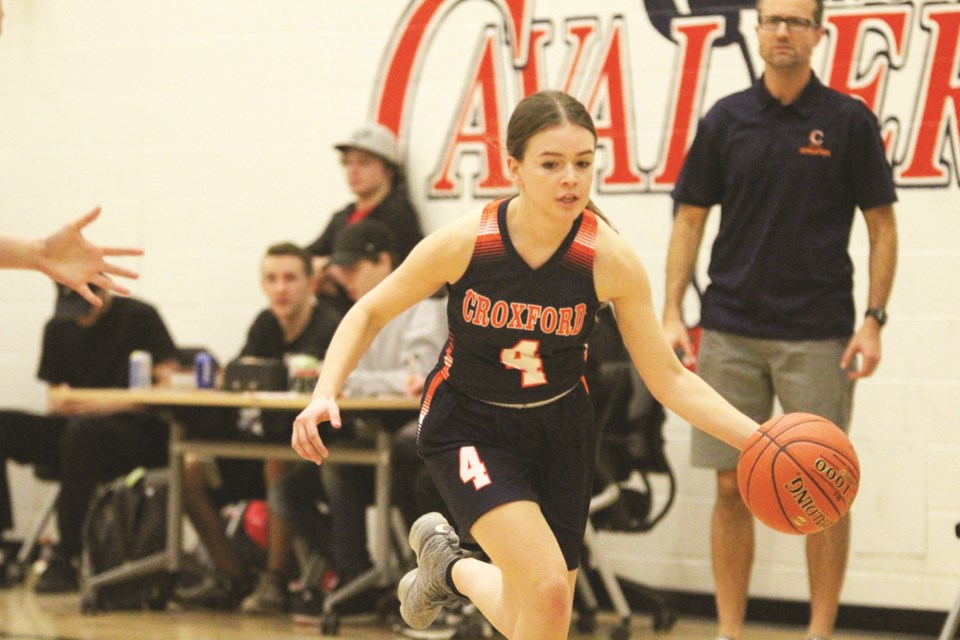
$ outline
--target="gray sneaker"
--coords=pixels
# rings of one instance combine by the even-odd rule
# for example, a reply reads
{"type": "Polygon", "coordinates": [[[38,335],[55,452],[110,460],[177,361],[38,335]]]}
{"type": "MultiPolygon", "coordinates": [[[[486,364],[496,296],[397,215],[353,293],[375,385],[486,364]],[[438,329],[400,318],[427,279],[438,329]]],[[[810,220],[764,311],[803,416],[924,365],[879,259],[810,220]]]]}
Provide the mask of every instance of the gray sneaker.
{"type": "Polygon", "coordinates": [[[287,594],[284,581],[277,575],[268,571],[261,574],[254,591],[241,602],[241,611],[248,614],[268,614],[285,612],[287,605],[287,594]]]}
{"type": "Polygon", "coordinates": [[[204,576],[197,582],[188,586],[177,586],[174,590],[174,599],[187,608],[202,607],[229,610],[234,609],[240,600],[243,592],[241,580],[215,574],[209,574],[204,576]]]}
{"type": "Polygon", "coordinates": [[[446,571],[450,563],[462,557],[458,537],[444,517],[438,513],[429,513],[420,517],[411,528],[409,542],[417,557],[418,567],[405,575],[400,581],[397,592],[400,603],[400,612],[404,621],[414,629],[426,629],[432,624],[444,606],[452,606],[466,601],[453,593],[446,581],[446,571]]]}

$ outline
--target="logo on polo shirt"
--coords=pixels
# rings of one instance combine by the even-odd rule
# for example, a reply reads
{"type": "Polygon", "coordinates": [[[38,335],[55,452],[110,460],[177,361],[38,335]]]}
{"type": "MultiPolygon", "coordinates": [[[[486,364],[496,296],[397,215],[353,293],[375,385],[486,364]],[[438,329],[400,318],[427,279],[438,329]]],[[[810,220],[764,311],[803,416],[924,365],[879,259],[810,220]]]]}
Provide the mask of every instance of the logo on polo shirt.
{"type": "Polygon", "coordinates": [[[824,139],[824,131],[817,129],[813,129],[809,135],[809,145],[799,147],[800,155],[808,155],[824,157],[830,157],[832,154],[830,150],[823,147],[824,139]]]}

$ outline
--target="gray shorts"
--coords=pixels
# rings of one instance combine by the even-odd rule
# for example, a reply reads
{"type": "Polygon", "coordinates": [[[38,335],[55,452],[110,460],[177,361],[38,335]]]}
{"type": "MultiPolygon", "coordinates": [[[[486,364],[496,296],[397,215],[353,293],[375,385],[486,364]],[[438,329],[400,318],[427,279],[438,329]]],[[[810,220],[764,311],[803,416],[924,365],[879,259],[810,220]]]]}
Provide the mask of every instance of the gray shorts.
{"type": "MultiPolygon", "coordinates": [[[[827,418],[847,432],[852,411],[854,383],[838,365],[847,343],[844,339],[797,341],[758,339],[704,330],[698,358],[697,371],[702,378],[738,409],[760,423],[770,418],[776,397],[784,412],[808,412],[827,418]]],[[[694,427],[691,442],[691,463],[695,467],[729,470],[735,469],[739,458],[738,450],[694,427]]]]}

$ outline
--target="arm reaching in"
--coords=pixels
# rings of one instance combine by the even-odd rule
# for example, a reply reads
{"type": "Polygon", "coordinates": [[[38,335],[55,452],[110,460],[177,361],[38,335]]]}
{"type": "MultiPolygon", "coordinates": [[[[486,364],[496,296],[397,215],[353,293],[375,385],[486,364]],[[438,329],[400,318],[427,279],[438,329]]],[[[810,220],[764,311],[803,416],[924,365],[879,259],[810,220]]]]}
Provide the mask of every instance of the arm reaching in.
{"type": "Polygon", "coordinates": [[[106,261],[104,257],[142,255],[143,250],[134,248],[101,247],[90,242],[83,236],[82,230],[99,216],[100,208],[98,207],[43,239],[29,240],[0,236],[0,267],[36,270],[46,274],[52,279],[73,289],[95,306],[101,306],[103,301],[92,292],[90,284],[120,295],[129,295],[129,290],[113,282],[109,275],[115,275],[130,278],[138,278],[137,273],[106,261]]]}

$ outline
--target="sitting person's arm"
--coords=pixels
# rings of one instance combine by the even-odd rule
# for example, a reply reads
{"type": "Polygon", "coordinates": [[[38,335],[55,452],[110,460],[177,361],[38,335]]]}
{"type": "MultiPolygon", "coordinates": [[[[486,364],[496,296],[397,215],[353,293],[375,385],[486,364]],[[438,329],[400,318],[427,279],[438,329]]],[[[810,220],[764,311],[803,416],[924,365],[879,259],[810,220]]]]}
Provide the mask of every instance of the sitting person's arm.
{"type": "Polygon", "coordinates": [[[192,369],[183,369],[177,359],[170,359],[159,363],[154,366],[153,371],[154,382],[155,386],[166,387],[171,386],[172,377],[175,373],[192,371],[192,369]]]}
{"type": "MultiPolygon", "coordinates": [[[[54,398],[52,394],[48,394],[48,409],[51,414],[68,417],[85,414],[102,413],[114,413],[137,410],[137,405],[130,403],[110,402],[91,400],[62,399],[54,398]]],[[[59,388],[70,388],[69,384],[51,385],[48,391],[59,388]]]]}
{"type": "MultiPolygon", "coordinates": [[[[70,384],[63,383],[49,385],[48,389],[48,410],[50,414],[65,416],[96,413],[117,413],[129,411],[136,411],[142,408],[135,403],[91,400],[78,400],[72,399],[64,400],[54,397],[49,392],[55,389],[70,388],[70,384]]],[[[178,363],[176,359],[167,359],[154,367],[154,374],[157,386],[169,386],[169,379],[173,372],[178,369],[178,363]]]]}
{"type": "Polygon", "coordinates": [[[434,365],[447,334],[445,315],[445,299],[427,299],[415,305],[386,325],[374,343],[345,381],[342,393],[346,396],[403,395],[414,396],[421,392],[424,379],[434,365]]]}

